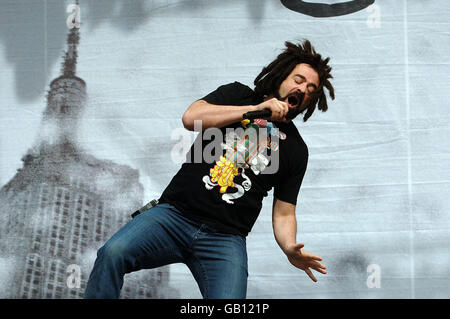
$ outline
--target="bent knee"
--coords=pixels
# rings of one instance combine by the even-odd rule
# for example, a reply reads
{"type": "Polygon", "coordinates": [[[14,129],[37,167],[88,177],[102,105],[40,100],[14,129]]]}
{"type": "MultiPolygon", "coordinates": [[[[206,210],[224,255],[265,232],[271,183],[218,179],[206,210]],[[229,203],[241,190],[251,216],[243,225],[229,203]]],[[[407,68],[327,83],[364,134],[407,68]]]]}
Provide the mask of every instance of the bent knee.
{"type": "Polygon", "coordinates": [[[97,251],[97,257],[100,258],[117,259],[121,259],[128,255],[130,255],[129,245],[126,245],[126,244],[119,241],[114,241],[116,242],[108,242],[97,251]]]}

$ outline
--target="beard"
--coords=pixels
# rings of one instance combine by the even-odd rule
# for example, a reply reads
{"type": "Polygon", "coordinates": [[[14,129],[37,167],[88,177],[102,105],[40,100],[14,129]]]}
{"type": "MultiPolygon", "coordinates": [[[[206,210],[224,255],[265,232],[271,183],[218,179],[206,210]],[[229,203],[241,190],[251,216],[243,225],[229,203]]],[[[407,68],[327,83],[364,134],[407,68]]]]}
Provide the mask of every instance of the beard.
{"type": "Polygon", "coordinates": [[[301,92],[296,91],[285,96],[286,97],[281,97],[277,91],[275,97],[280,100],[289,104],[289,110],[285,117],[288,120],[293,120],[297,115],[301,113],[306,109],[303,105],[305,101],[304,100],[305,94],[301,92]]]}

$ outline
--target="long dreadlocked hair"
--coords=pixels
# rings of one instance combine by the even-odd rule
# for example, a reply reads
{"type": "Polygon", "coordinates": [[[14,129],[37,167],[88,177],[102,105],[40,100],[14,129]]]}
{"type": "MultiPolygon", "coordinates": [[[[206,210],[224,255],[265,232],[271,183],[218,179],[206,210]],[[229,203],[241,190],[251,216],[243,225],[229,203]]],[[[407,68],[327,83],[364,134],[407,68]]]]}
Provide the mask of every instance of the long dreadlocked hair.
{"type": "Polygon", "coordinates": [[[328,64],[330,58],[322,59],[321,55],[317,53],[309,40],[304,40],[303,44],[300,43],[297,45],[287,41],[285,43],[286,49],[273,61],[267,66],[263,68],[261,72],[254,80],[255,88],[255,92],[263,97],[273,94],[277,97],[279,96],[278,91],[281,84],[298,64],[303,63],[309,64],[318,74],[320,83],[317,90],[311,95],[311,99],[306,112],[303,118],[304,123],[312,115],[317,105],[319,110],[326,112],[328,108],[327,101],[323,88],[328,89],[331,99],[334,100],[334,88],[328,79],[333,78],[330,72],[332,68],[328,64]]]}

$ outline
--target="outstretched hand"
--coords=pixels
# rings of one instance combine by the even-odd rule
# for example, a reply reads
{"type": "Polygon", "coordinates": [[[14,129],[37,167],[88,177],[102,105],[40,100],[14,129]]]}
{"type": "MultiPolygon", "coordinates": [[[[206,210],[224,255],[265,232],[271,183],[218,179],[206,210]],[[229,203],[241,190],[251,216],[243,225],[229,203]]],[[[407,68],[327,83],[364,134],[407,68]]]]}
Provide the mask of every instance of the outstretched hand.
{"type": "Polygon", "coordinates": [[[312,269],[321,273],[326,274],[326,266],[320,263],[319,261],[323,261],[321,257],[308,252],[302,249],[304,246],[304,244],[300,243],[298,244],[294,244],[288,247],[285,251],[287,257],[291,264],[300,269],[305,271],[310,278],[315,282],[318,282],[311,270],[312,269]]]}

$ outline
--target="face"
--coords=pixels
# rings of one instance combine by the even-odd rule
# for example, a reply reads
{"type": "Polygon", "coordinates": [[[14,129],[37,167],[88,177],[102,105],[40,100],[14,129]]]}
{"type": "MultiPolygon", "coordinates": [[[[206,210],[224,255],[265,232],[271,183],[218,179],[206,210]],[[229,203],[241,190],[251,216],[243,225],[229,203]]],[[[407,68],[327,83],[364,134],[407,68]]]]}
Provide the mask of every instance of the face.
{"type": "MultiPolygon", "coordinates": [[[[302,63],[297,65],[284,81],[281,84],[279,90],[279,95],[283,101],[288,102],[286,97],[293,92],[300,91],[305,94],[303,102],[300,106],[302,112],[309,104],[309,101],[313,92],[318,89],[319,83],[319,78],[318,73],[308,64],[302,63]]],[[[290,109],[296,107],[289,104],[289,105],[290,109]]]]}

